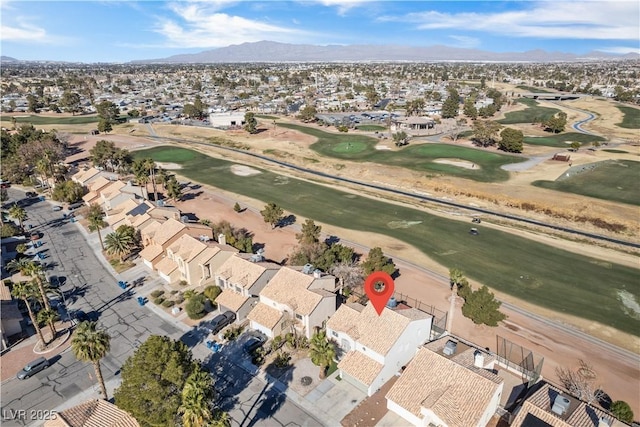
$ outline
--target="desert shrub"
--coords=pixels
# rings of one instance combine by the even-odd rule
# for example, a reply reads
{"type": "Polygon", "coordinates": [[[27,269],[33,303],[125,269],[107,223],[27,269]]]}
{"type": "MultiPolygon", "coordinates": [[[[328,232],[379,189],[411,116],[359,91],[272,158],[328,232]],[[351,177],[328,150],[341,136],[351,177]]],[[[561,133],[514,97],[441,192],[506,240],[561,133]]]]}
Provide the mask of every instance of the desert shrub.
{"type": "Polygon", "coordinates": [[[274,365],[278,368],[285,368],[289,365],[291,357],[289,353],[287,352],[279,352],[276,356],[274,360],[274,365]]]}
{"type": "Polygon", "coordinates": [[[172,295],[174,295],[178,293],[178,291],[176,290],[171,290],[170,293],[172,295]]]}
{"type": "Polygon", "coordinates": [[[278,350],[283,346],[285,342],[284,338],[280,335],[278,335],[272,340],[270,345],[271,349],[271,352],[274,352],[278,350]]]}
{"type": "Polygon", "coordinates": [[[253,351],[251,355],[252,357],[252,362],[255,366],[259,366],[263,364],[265,360],[265,352],[264,348],[260,347],[258,347],[253,351]]]}
{"type": "Polygon", "coordinates": [[[181,280],[180,282],[179,280],[179,285],[183,287],[188,285],[188,282],[185,280],[181,280]]]}
{"type": "Polygon", "coordinates": [[[204,291],[204,295],[211,301],[213,302],[219,295],[222,291],[222,290],[219,286],[211,285],[212,286],[207,286],[204,291]]]}
{"type": "Polygon", "coordinates": [[[192,290],[188,290],[183,293],[184,298],[188,300],[192,298],[196,295],[197,295],[196,291],[191,289],[192,290]]]}
{"type": "Polygon", "coordinates": [[[615,417],[624,422],[629,423],[633,422],[634,414],[630,407],[628,403],[624,401],[616,401],[612,403],[610,408],[611,412],[615,417]]]}
{"type": "Polygon", "coordinates": [[[162,304],[162,306],[167,308],[172,307],[175,303],[174,301],[170,300],[165,300],[162,304]]]}
{"type": "Polygon", "coordinates": [[[239,337],[243,331],[244,327],[242,326],[235,326],[237,327],[232,327],[226,330],[223,336],[225,340],[233,341],[239,337]]]}
{"type": "Polygon", "coordinates": [[[16,246],[16,251],[21,254],[25,253],[27,249],[27,246],[25,244],[21,243],[16,246]]]}
{"type": "Polygon", "coordinates": [[[165,300],[165,298],[163,297],[159,297],[155,298],[153,302],[157,305],[161,305],[165,300]]]}
{"type": "Polygon", "coordinates": [[[175,303],[178,304],[180,304],[184,302],[184,297],[182,295],[178,295],[175,299],[175,303]]]}
{"type": "Polygon", "coordinates": [[[150,296],[153,298],[157,298],[164,294],[165,293],[164,290],[156,290],[152,292],[151,292],[150,296]]]}
{"type": "Polygon", "coordinates": [[[194,320],[201,319],[205,314],[205,305],[204,303],[205,299],[204,295],[200,294],[189,298],[186,304],[185,309],[189,318],[194,320]]]}

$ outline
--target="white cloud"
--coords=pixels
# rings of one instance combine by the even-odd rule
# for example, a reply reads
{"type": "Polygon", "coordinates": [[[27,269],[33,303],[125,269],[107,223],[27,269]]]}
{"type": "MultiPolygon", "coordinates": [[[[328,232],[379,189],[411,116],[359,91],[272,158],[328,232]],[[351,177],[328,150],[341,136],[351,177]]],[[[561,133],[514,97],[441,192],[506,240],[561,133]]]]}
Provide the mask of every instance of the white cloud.
{"type": "Polygon", "coordinates": [[[415,23],[418,29],[430,30],[445,29],[461,29],[505,35],[511,37],[554,38],[561,39],[584,39],[637,40],[639,31],[638,22],[640,11],[640,3],[633,1],[563,1],[565,2],[511,3],[518,5],[523,5],[526,9],[492,13],[465,12],[461,13],[446,13],[431,11],[412,13],[402,16],[387,16],[379,18],[380,21],[397,21],[415,23]]]}
{"type": "Polygon", "coordinates": [[[165,47],[190,48],[212,48],[247,42],[254,42],[264,40],[295,41],[307,33],[296,29],[283,27],[265,22],[219,12],[231,3],[227,1],[205,2],[193,1],[186,4],[171,4],[168,8],[181,19],[160,18],[154,30],[166,38],[165,47]]]}
{"type": "Polygon", "coordinates": [[[609,53],[620,54],[635,53],[640,54],[640,48],[636,46],[637,47],[619,46],[611,46],[613,47],[598,48],[595,50],[609,53]]]}
{"type": "Polygon", "coordinates": [[[324,6],[329,7],[336,7],[340,16],[344,15],[350,10],[356,7],[360,6],[364,4],[373,1],[371,0],[314,0],[312,1],[306,1],[303,3],[318,3],[324,6]]]}
{"type": "Polygon", "coordinates": [[[50,43],[49,37],[45,29],[31,24],[23,17],[16,17],[15,22],[9,25],[3,23],[0,28],[0,40],[4,41],[21,42],[39,42],[50,43]]]}
{"type": "Polygon", "coordinates": [[[451,35],[448,37],[458,42],[454,45],[457,47],[464,48],[472,48],[476,47],[480,45],[480,41],[478,38],[466,36],[458,35],[451,35]]]}

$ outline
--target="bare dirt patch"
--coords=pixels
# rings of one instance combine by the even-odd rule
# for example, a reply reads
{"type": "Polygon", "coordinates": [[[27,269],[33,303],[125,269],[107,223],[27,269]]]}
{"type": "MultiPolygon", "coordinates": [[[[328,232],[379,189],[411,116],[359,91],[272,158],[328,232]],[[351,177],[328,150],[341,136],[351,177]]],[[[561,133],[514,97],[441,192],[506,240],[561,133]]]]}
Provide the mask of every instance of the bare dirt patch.
{"type": "Polygon", "coordinates": [[[434,163],[447,164],[452,165],[457,167],[461,167],[467,169],[480,169],[480,166],[472,162],[467,161],[460,159],[439,158],[439,159],[434,160],[434,163]]]}
{"type": "Polygon", "coordinates": [[[231,172],[239,176],[250,176],[257,175],[261,173],[259,170],[243,165],[232,165],[231,168],[231,172]]]}

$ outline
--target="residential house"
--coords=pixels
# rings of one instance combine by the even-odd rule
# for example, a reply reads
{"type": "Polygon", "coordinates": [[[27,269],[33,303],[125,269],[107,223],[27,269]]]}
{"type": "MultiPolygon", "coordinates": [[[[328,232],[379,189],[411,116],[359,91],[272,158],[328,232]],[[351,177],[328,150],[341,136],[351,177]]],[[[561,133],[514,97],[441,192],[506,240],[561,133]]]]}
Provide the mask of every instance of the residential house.
{"type": "Polygon", "coordinates": [[[417,348],[429,339],[432,323],[432,316],[414,308],[384,308],[379,316],[371,303],[365,306],[358,304],[346,304],[341,306],[326,324],[327,336],[337,343],[341,358],[338,366],[342,378],[364,391],[370,396],[406,365],[415,354],[417,348]]]}
{"type": "Polygon", "coordinates": [[[115,181],[118,179],[118,175],[116,173],[106,172],[93,167],[89,168],[90,169],[81,170],[76,173],[71,177],[72,181],[76,182],[80,184],[85,187],[88,187],[98,179],[103,178],[109,181],[115,181]]]}
{"type": "Polygon", "coordinates": [[[120,409],[115,405],[103,399],[98,399],[85,402],[73,407],[55,413],[52,418],[44,422],[43,427],[85,427],[98,426],[121,427],[139,427],[139,423],[130,415],[125,411],[120,409]]]}
{"type": "Polygon", "coordinates": [[[487,425],[497,410],[503,388],[504,380],[492,371],[495,361],[494,357],[485,351],[462,343],[447,336],[421,347],[387,394],[387,408],[402,417],[409,425],[420,426],[473,427],[483,427],[487,425]]]}
{"type": "Polygon", "coordinates": [[[144,249],[139,254],[143,261],[149,268],[153,269],[157,268],[156,264],[162,259],[165,252],[169,247],[182,236],[186,234],[197,238],[208,234],[208,238],[213,237],[211,228],[200,224],[186,224],[171,218],[165,221],[161,221],[154,219],[148,220],[139,228],[144,249]]]}
{"type": "Polygon", "coordinates": [[[82,197],[83,201],[88,205],[95,203],[100,203],[100,191],[101,191],[114,182],[115,181],[111,181],[103,176],[99,176],[98,178],[87,185],[89,192],[82,197]]]}
{"type": "Polygon", "coordinates": [[[318,270],[306,269],[290,267],[281,267],[259,294],[259,302],[247,317],[251,320],[251,327],[265,333],[269,338],[288,332],[291,326],[298,332],[311,339],[317,328],[321,328],[323,324],[336,310],[336,297],[335,292],[336,280],[334,276],[322,273],[318,270]]]}
{"type": "Polygon", "coordinates": [[[243,321],[258,302],[258,295],[273,278],[281,267],[277,264],[263,261],[259,256],[243,254],[237,254],[229,258],[214,271],[215,283],[223,290],[216,300],[222,311],[228,310],[236,313],[236,321],[243,321]]]}
{"type": "Polygon", "coordinates": [[[516,427],[540,426],[549,427],[623,427],[628,426],[600,408],[589,404],[576,398],[545,382],[541,382],[535,385],[524,401],[521,407],[516,410],[511,426],[516,427]]]}
{"type": "Polygon", "coordinates": [[[18,307],[17,301],[13,300],[8,286],[0,282],[0,351],[3,351],[8,348],[9,342],[9,337],[22,333],[22,324],[23,316],[18,307]]]}
{"type": "Polygon", "coordinates": [[[216,243],[205,243],[188,234],[183,234],[173,243],[166,250],[166,254],[163,259],[158,262],[156,267],[160,276],[169,283],[184,280],[190,285],[194,285],[199,286],[204,284],[208,281],[213,281],[213,277],[211,273],[212,268],[211,263],[219,265],[239,251],[227,245],[220,245],[216,243]]]}
{"type": "Polygon", "coordinates": [[[113,186],[106,187],[105,190],[100,191],[101,203],[105,212],[116,208],[121,203],[129,199],[144,200],[144,197],[142,187],[134,186],[129,180],[126,184],[121,181],[116,181],[113,186]]]}
{"type": "Polygon", "coordinates": [[[133,211],[136,209],[144,209],[145,204],[139,199],[127,199],[114,208],[105,212],[105,220],[109,225],[112,229],[116,230],[120,225],[126,224],[125,220],[126,220],[128,213],[133,211]]]}
{"type": "Polygon", "coordinates": [[[432,129],[435,125],[435,121],[429,118],[412,116],[410,117],[402,117],[394,119],[391,124],[391,131],[395,132],[400,131],[405,131],[414,132],[423,130],[432,129]]]}

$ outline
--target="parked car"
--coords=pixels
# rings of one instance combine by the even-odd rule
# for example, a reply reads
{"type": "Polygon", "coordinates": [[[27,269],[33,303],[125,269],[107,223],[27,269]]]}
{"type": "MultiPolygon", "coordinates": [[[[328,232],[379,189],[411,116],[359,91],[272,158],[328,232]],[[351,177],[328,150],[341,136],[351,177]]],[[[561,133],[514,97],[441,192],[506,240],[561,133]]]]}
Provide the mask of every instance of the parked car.
{"type": "Polygon", "coordinates": [[[215,317],[210,321],[202,323],[202,326],[209,330],[212,334],[216,334],[220,332],[223,328],[235,321],[236,317],[235,312],[227,311],[215,317]]]}
{"type": "Polygon", "coordinates": [[[26,197],[29,198],[33,198],[37,196],[37,193],[29,191],[30,192],[26,192],[26,197]]]}
{"type": "Polygon", "coordinates": [[[62,206],[56,205],[53,206],[53,211],[61,211],[63,209],[62,206]]]}
{"type": "Polygon", "coordinates": [[[248,353],[252,353],[254,351],[258,348],[264,345],[268,338],[262,333],[258,331],[250,331],[246,334],[249,336],[243,345],[244,350],[248,353]]]}
{"type": "Polygon", "coordinates": [[[43,357],[34,360],[30,362],[23,368],[17,373],[17,378],[23,380],[21,379],[26,379],[35,374],[45,369],[49,366],[48,360],[43,357]]]}

